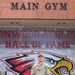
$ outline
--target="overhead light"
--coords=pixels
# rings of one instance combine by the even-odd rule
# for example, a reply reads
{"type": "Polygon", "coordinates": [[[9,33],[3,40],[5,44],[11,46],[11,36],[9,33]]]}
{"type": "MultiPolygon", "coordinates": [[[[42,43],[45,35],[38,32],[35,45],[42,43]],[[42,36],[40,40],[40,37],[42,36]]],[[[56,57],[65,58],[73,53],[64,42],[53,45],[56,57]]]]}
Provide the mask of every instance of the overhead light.
{"type": "Polygon", "coordinates": [[[19,22],[11,22],[11,24],[19,24],[19,22]]]}
{"type": "Polygon", "coordinates": [[[64,22],[60,22],[57,24],[67,24],[64,22]]]}
{"type": "Polygon", "coordinates": [[[64,21],[63,24],[66,24],[64,21]]]}

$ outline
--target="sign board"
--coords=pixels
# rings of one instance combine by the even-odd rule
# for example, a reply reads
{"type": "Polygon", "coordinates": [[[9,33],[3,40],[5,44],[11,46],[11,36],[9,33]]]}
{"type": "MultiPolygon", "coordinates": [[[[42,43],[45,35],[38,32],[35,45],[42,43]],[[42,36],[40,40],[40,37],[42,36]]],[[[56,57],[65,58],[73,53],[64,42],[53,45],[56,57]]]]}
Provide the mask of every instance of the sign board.
{"type": "Polygon", "coordinates": [[[15,1],[17,0],[9,1],[1,0],[0,3],[0,18],[3,19],[10,19],[8,18],[14,19],[12,18],[21,19],[75,19],[75,14],[74,16],[75,10],[74,11],[75,7],[75,0],[68,0],[70,1],[64,0],[50,0],[52,1],[48,0],[40,1],[41,0],[36,1],[32,0],[21,0],[15,1]]]}

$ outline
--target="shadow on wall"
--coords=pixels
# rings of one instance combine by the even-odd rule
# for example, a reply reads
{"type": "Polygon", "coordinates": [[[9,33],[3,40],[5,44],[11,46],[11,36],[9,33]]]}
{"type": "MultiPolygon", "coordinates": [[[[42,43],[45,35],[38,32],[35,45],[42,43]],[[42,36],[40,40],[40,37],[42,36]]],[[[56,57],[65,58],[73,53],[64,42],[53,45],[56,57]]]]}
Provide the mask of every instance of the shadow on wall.
{"type": "Polygon", "coordinates": [[[74,72],[70,72],[70,75],[75,75],[75,70],[74,72]]]}

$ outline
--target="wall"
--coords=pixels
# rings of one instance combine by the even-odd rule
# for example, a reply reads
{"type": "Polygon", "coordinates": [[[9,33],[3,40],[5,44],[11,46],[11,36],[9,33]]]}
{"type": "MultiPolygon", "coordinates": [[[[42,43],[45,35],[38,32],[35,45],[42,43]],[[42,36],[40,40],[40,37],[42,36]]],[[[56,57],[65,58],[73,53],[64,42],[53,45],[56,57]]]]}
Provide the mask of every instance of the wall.
{"type": "Polygon", "coordinates": [[[13,1],[9,0],[0,0],[0,18],[3,19],[15,18],[20,19],[75,19],[75,14],[74,16],[75,10],[75,0],[50,0],[52,1],[48,0],[43,0],[45,1],[39,0],[11,0],[13,1]],[[15,3],[18,3],[18,10],[13,9],[12,11],[12,4],[10,3],[14,3],[15,6],[15,3]],[[60,3],[67,3],[66,10],[61,10],[61,8],[62,4],[60,3]],[[38,9],[34,8],[33,10],[33,4],[31,3],[38,3],[38,9]],[[25,10],[22,6],[22,2],[23,3],[25,4],[23,5],[25,8],[25,10]],[[30,3],[30,6],[28,10],[28,7],[28,3],[30,3]],[[45,5],[47,4],[47,6],[45,9],[45,5]],[[56,3],[54,5],[51,3],[56,3]],[[22,7],[22,10],[19,9],[22,7]],[[54,10],[54,6],[56,6],[55,8],[54,10]]]}

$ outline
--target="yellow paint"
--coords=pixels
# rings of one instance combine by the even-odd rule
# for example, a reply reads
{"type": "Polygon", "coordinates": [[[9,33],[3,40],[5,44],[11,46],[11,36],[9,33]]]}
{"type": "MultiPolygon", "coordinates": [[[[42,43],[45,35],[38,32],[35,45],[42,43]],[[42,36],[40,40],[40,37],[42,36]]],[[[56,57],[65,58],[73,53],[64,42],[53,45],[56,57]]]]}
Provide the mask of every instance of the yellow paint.
{"type": "Polygon", "coordinates": [[[68,73],[69,72],[71,71],[73,67],[71,62],[67,60],[62,60],[60,61],[56,64],[57,65],[52,68],[51,69],[52,72],[56,75],[62,75],[61,71],[59,70],[62,68],[66,68],[68,73]]]}

